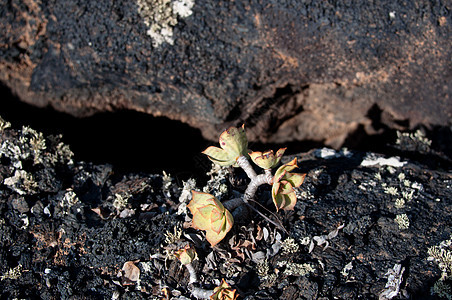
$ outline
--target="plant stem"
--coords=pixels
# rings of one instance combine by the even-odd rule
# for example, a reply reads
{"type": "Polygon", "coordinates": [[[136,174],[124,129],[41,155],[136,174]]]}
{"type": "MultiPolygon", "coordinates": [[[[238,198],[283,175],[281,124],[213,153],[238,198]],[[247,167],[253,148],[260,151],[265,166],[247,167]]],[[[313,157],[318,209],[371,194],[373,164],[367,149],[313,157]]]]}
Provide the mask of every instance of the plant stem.
{"type": "Polygon", "coordinates": [[[210,297],[214,292],[213,290],[209,290],[203,289],[199,287],[194,286],[194,283],[198,283],[198,280],[196,272],[192,264],[190,262],[189,264],[185,264],[190,276],[189,281],[188,288],[192,295],[193,296],[198,299],[210,299],[210,297]]]}
{"type": "MultiPolygon", "coordinates": [[[[245,156],[240,156],[237,160],[237,164],[244,170],[247,175],[251,180],[244,194],[242,201],[249,207],[257,213],[266,220],[272,224],[286,232],[285,228],[280,224],[278,224],[266,216],[250,204],[249,201],[253,199],[257,190],[260,185],[267,184],[272,185],[273,176],[270,169],[265,169],[263,174],[257,175],[253,168],[245,156]]],[[[232,203],[236,204],[236,202],[231,202],[231,206],[232,208],[232,203]]],[[[232,199],[232,200],[236,201],[236,199],[232,199]]]]}
{"type": "Polygon", "coordinates": [[[191,284],[197,282],[198,282],[198,280],[196,272],[192,264],[190,263],[185,265],[188,271],[190,276],[189,280],[189,284],[191,284]]]}
{"type": "Polygon", "coordinates": [[[191,290],[190,288],[191,295],[198,299],[210,299],[210,295],[211,297],[214,293],[214,291],[212,290],[208,290],[197,287],[192,286],[191,290]]]}
{"type": "Polygon", "coordinates": [[[222,203],[225,208],[231,212],[238,207],[244,203],[243,199],[241,198],[236,198],[228,200],[223,203],[222,203]]]}
{"type": "Polygon", "coordinates": [[[252,166],[246,157],[242,155],[236,161],[239,166],[244,170],[247,175],[251,180],[257,176],[257,175],[252,166]]]}
{"type": "Polygon", "coordinates": [[[249,200],[253,198],[259,186],[265,184],[270,184],[268,178],[269,177],[265,174],[259,174],[261,175],[257,175],[253,178],[251,180],[244,194],[244,198],[243,201],[247,204],[249,200]]]}

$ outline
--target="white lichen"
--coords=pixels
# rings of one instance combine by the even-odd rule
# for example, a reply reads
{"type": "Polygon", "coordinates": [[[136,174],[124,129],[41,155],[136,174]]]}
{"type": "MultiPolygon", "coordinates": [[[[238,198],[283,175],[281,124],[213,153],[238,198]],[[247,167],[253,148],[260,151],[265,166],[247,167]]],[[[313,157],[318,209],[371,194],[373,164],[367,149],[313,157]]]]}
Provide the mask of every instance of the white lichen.
{"type": "Polygon", "coordinates": [[[15,267],[7,271],[4,275],[0,276],[0,281],[2,281],[6,279],[16,280],[17,279],[20,277],[23,271],[21,263],[15,267]]]}
{"type": "Polygon", "coordinates": [[[393,268],[392,269],[388,269],[387,273],[385,275],[387,278],[387,282],[385,286],[385,290],[382,291],[379,296],[379,300],[388,300],[393,298],[398,295],[400,290],[400,286],[402,282],[402,278],[405,268],[403,267],[399,264],[395,264],[393,268]]]}
{"type": "Polygon", "coordinates": [[[397,137],[396,144],[402,146],[404,149],[412,151],[426,152],[430,151],[430,149],[432,141],[427,138],[426,139],[425,133],[421,130],[417,130],[416,132],[412,133],[405,133],[397,132],[397,137]]]}
{"type": "Polygon", "coordinates": [[[185,203],[191,200],[192,195],[192,191],[196,189],[196,180],[191,178],[186,181],[183,181],[183,186],[182,191],[179,197],[179,202],[181,203],[185,203]]]}
{"type": "Polygon", "coordinates": [[[395,202],[395,207],[399,209],[403,208],[405,205],[405,200],[401,198],[397,198],[395,202]]]}
{"type": "Polygon", "coordinates": [[[72,164],[72,158],[73,154],[69,147],[63,143],[59,142],[60,136],[53,137],[49,137],[49,140],[55,144],[58,143],[56,147],[51,147],[51,150],[48,149],[47,141],[44,137],[43,134],[27,126],[23,126],[19,133],[19,137],[12,139],[3,139],[0,145],[0,157],[6,157],[11,161],[10,165],[16,170],[23,169],[24,164],[23,162],[33,159],[33,165],[41,164],[52,167],[57,163],[68,164],[72,164]]]}
{"type": "Polygon", "coordinates": [[[173,232],[168,231],[165,233],[164,234],[165,238],[164,240],[167,245],[169,245],[178,242],[181,238],[182,232],[183,232],[178,226],[174,226],[173,231],[173,232]]]}
{"type": "Polygon", "coordinates": [[[140,15],[144,20],[143,22],[148,28],[147,34],[152,38],[152,46],[157,47],[164,43],[172,45],[174,44],[173,33],[173,28],[178,22],[178,18],[185,18],[191,15],[194,4],[194,0],[137,0],[138,11],[140,15]]]}
{"type": "Polygon", "coordinates": [[[380,172],[376,172],[378,173],[375,173],[374,177],[376,180],[381,181],[382,179],[381,173],[380,172]]]}
{"type": "Polygon", "coordinates": [[[450,300],[452,300],[452,289],[451,285],[444,281],[438,280],[431,289],[431,294],[434,295],[436,294],[438,297],[443,298],[450,300]]]}
{"type": "Polygon", "coordinates": [[[398,191],[399,190],[395,187],[386,187],[388,188],[384,188],[384,192],[387,194],[394,196],[397,195],[398,191]]]}
{"type": "Polygon", "coordinates": [[[127,193],[121,194],[117,193],[114,195],[114,199],[112,204],[119,212],[123,210],[127,207],[128,201],[128,200],[131,196],[131,195],[127,193]]]}
{"type": "Polygon", "coordinates": [[[184,214],[187,215],[187,203],[191,200],[192,196],[192,191],[197,189],[196,188],[196,180],[191,178],[186,181],[183,181],[183,187],[181,193],[179,197],[179,203],[180,203],[178,207],[177,214],[180,215],[184,214]]]}
{"type": "Polygon", "coordinates": [[[59,204],[63,206],[68,205],[69,207],[75,205],[79,200],[75,192],[71,189],[67,189],[65,194],[64,195],[62,201],[63,199],[64,204],[62,203],[59,204]]]}
{"type": "Polygon", "coordinates": [[[14,176],[6,178],[5,178],[3,183],[6,185],[14,191],[21,195],[29,194],[33,194],[36,192],[38,185],[34,180],[32,175],[23,170],[16,170],[14,174],[14,176]]]}
{"type": "Polygon", "coordinates": [[[281,242],[282,250],[283,248],[283,253],[288,254],[297,252],[299,250],[299,246],[295,241],[294,239],[290,238],[286,238],[285,240],[281,242]]]}
{"type": "Polygon", "coordinates": [[[298,263],[294,263],[285,261],[281,261],[277,263],[278,268],[279,267],[285,267],[283,274],[287,275],[288,276],[304,276],[315,271],[311,264],[305,263],[300,264],[298,263]]]}
{"type": "Polygon", "coordinates": [[[343,269],[341,270],[341,274],[342,276],[347,277],[349,274],[349,270],[350,272],[353,268],[353,261],[350,261],[349,263],[345,265],[343,269]]]}
{"type": "Polygon", "coordinates": [[[433,246],[428,249],[428,256],[429,254],[428,260],[436,262],[442,273],[440,280],[444,280],[448,279],[452,277],[452,234],[449,240],[441,242],[439,246],[433,246]]]}
{"type": "Polygon", "coordinates": [[[210,178],[207,182],[206,186],[203,187],[203,192],[213,194],[217,199],[222,200],[222,198],[228,194],[228,187],[226,183],[229,172],[227,167],[223,167],[215,164],[212,164],[211,170],[206,174],[210,176],[210,178]]]}
{"type": "Polygon", "coordinates": [[[11,123],[6,121],[0,116],[0,133],[4,131],[6,129],[11,127],[11,123]]]}
{"type": "Polygon", "coordinates": [[[301,237],[300,244],[305,246],[309,245],[311,240],[310,237],[307,236],[302,238],[301,237]]]}
{"type": "Polygon", "coordinates": [[[170,174],[167,174],[164,170],[162,179],[163,183],[162,190],[163,194],[168,198],[171,198],[172,195],[171,192],[172,183],[173,179],[170,174]]]}
{"type": "Polygon", "coordinates": [[[402,191],[402,194],[403,198],[407,200],[408,201],[412,200],[414,195],[414,190],[405,190],[407,191],[402,191]]]}
{"type": "Polygon", "coordinates": [[[405,230],[409,228],[410,222],[408,216],[405,214],[398,214],[395,218],[395,222],[397,223],[400,230],[405,230]]]}
{"type": "Polygon", "coordinates": [[[267,277],[270,270],[270,268],[268,264],[267,259],[265,259],[263,260],[258,262],[256,266],[257,272],[258,275],[261,279],[267,277]]]}
{"type": "Polygon", "coordinates": [[[450,239],[443,241],[437,246],[433,246],[428,249],[428,260],[437,263],[441,271],[441,276],[431,289],[431,293],[447,299],[452,299],[452,289],[451,285],[452,273],[452,234],[450,239]]]}
{"type": "Polygon", "coordinates": [[[319,158],[327,159],[340,158],[342,157],[349,158],[353,156],[353,153],[348,150],[347,148],[343,148],[339,151],[337,151],[333,149],[324,147],[325,148],[317,149],[314,151],[314,155],[319,158]]]}
{"type": "Polygon", "coordinates": [[[325,244],[323,250],[326,250],[329,246],[331,238],[332,239],[336,237],[337,236],[340,229],[344,228],[345,224],[341,224],[337,228],[330,232],[326,235],[314,236],[310,242],[309,248],[308,252],[311,253],[313,250],[315,246],[315,241],[319,247],[324,244],[325,244]]]}

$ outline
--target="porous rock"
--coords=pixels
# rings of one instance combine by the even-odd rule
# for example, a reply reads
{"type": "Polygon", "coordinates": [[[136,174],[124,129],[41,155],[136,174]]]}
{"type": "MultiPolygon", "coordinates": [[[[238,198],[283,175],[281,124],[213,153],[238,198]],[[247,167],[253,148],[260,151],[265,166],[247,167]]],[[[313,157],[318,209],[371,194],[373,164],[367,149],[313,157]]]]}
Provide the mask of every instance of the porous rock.
{"type": "MultiPolygon", "coordinates": [[[[413,155],[411,151],[400,151],[399,164],[376,153],[320,151],[316,150],[298,156],[300,171],[307,173],[305,181],[297,192],[297,204],[292,212],[275,212],[269,190],[262,187],[257,196],[258,210],[270,203],[262,213],[279,218],[288,233],[283,232],[256,214],[237,220],[228,235],[214,249],[209,246],[200,231],[183,226],[187,216],[178,209],[183,188],[168,175],[123,173],[113,166],[81,162],[61,143],[53,142],[30,128],[19,130],[13,125],[0,131],[0,178],[10,178],[19,170],[26,175],[12,185],[3,180],[0,184],[0,294],[2,298],[89,299],[139,299],[160,298],[169,293],[173,296],[190,297],[189,274],[170,253],[188,243],[193,243],[199,258],[192,263],[199,276],[199,286],[212,287],[224,277],[244,299],[285,299],[295,296],[306,299],[378,299],[385,295],[419,299],[437,299],[438,290],[432,295],[432,286],[437,282],[449,287],[450,281],[439,280],[448,269],[441,267],[441,255],[435,260],[429,259],[434,248],[443,253],[450,253],[452,200],[450,196],[452,164],[433,153],[413,155]],[[29,135],[40,137],[46,146],[35,156],[29,135]],[[123,266],[132,262],[136,281],[121,278],[123,266]],[[328,238],[328,245],[318,244],[310,250],[309,243],[319,237],[328,238]],[[397,224],[397,215],[407,215],[410,224],[402,228],[397,224]],[[118,194],[125,200],[124,208],[115,207],[114,202],[118,194]],[[286,252],[280,244],[289,241],[297,246],[286,252]],[[121,216],[119,209],[134,210],[134,214],[121,216]],[[431,168],[426,162],[439,161],[441,167],[431,168]],[[260,264],[252,259],[263,255],[260,264]],[[404,205],[398,205],[398,199],[404,199],[404,205]],[[60,182],[49,187],[48,182],[60,182]]],[[[233,184],[227,184],[231,195],[239,195],[233,184]]],[[[194,182],[193,189],[203,189],[194,182]]],[[[285,163],[293,158],[283,157],[285,163]]]]}

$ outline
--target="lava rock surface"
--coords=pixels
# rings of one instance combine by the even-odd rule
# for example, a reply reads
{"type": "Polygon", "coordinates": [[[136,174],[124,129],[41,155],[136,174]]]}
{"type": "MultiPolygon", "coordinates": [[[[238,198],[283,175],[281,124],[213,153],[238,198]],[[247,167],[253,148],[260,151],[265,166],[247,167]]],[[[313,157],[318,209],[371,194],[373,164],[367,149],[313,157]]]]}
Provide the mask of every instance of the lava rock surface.
{"type": "Polygon", "coordinates": [[[450,128],[452,117],[451,56],[452,8],[447,1],[311,1],[273,1],[269,0],[237,1],[146,1],[156,6],[143,7],[144,0],[129,1],[13,0],[4,5],[0,14],[0,81],[11,89],[21,100],[41,107],[49,105],[77,116],[87,116],[97,112],[129,109],[182,121],[200,129],[206,138],[216,141],[217,133],[232,125],[248,124],[249,139],[269,143],[284,143],[290,141],[311,140],[338,148],[356,134],[375,135],[389,129],[406,130],[421,124],[433,128],[450,128]],[[158,42],[149,31],[167,26],[166,42],[158,42]],[[188,4],[186,10],[178,15],[172,6],[175,2],[188,4]],[[168,14],[168,18],[158,18],[158,11],[168,14]]]}
{"type": "Polygon", "coordinates": [[[85,299],[155,299],[166,296],[175,299],[190,299],[187,270],[170,254],[181,245],[189,243],[197,250],[198,258],[193,264],[202,287],[212,289],[224,278],[240,295],[240,299],[379,299],[380,295],[394,291],[397,299],[437,299],[437,294],[431,295],[431,289],[442,275],[437,263],[429,259],[429,249],[443,243],[446,251],[452,251],[444,242],[452,238],[451,160],[428,148],[424,140],[407,135],[400,138],[397,147],[400,157],[386,157],[380,154],[319,149],[298,155],[299,172],[307,172],[306,180],[297,192],[297,203],[293,211],[276,213],[272,207],[269,188],[260,187],[256,200],[271,211],[262,211],[271,218],[278,218],[287,232],[282,231],[255,214],[236,220],[233,228],[222,242],[212,249],[201,233],[189,226],[190,216],[186,209],[191,189],[206,190],[225,200],[240,194],[240,170],[213,168],[208,181],[200,186],[192,179],[177,185],[169,174],[117,173],[114,166],[78,161],[58,137],[46,137],[27,126],[17,130],[2,119],[0,141],[0,289],[2,298],[85,299]]]}

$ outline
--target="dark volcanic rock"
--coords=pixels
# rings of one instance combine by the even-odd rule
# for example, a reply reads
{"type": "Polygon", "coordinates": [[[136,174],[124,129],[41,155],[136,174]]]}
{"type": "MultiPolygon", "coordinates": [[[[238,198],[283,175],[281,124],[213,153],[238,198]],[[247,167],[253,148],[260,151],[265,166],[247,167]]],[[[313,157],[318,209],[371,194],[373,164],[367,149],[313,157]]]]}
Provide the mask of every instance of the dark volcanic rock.
{"type": "MultiPolygon", "coordinates": [[[[430,290],[442,275],[437,262],[429,260],[429,248],[440,245],[446,262],[446,253],[451,253],[452,235],[451,160],[437,157],[433,152],[423,153],[400,150],[400,158],[367,153],[320,149],[303,154],[299,162],[300,172],[307,172],[306,180],[297,192],[298,200],[294,211],[276,213],[288,233],[284,233],[257,215],[235,220],[234,228],[215,248],[211,248],[199,232],[184,225],[186,218],[184,211],[188,193],[196,184],[190,180],[179,187],[168,175],[134,174],[121,174],[112,166],[81,162],[73,159],[71,151],[55,137],[47,138],[27,126],[20,130],[8,128],[9,124],[0,119],[0,291],[2,298],[87,299],[146,299],[164,296],[165,291],[177,299],[179,295],[190,297],[187,272],[169,253],[184,243],[193,243],[199,258],[193,264],[203,287],[212,289],[223,277],[246,299],[351,299],[378,299],[383,291],[392,292],[386,285],[398,281],[393,278],[401,278],[395,290],[399,300],[408,295],[412,299],[436,299],[430,290]],[[139,267],[139,282],[128,282],[121,271],[125,263],[139,267]]],[[[222,186],[222,200],[237,192],[231,184],[238,180],[213,172],[209,187],[222,186]]],[[[273,211],[268,189],[261,187],[256,200],[273,211]]],[[[412,149],[413,145],[401,144],[397,147],[412,149]]],[[[441,283],[450,285],[450,277],[441,283]]]]}
{"type": "Polygon", "coordinates": [[[246,123],[250,137],[265,142],[285,142],[291,140],[306,140],[319,141],[334,146],[341,146],[346,138],[360,133],[377,134],[387,129],[407,129],[419,125],[448,127],[452,119],[451,90],[451,7],[448,1],[352,1],[225,1],[108,1],[59,1],[13,0],[2,6],[0,17],[0,80],[24,101],[39,106],[51,105],[55,108],[79,116],[86,116],[99,111],[131,109],[179,120],[201,129],[205,137],[216,140],[217,133],[230,124],[246,123]],[[186,3],[186,8],[176,7],[174,3],[186,3]]]}

